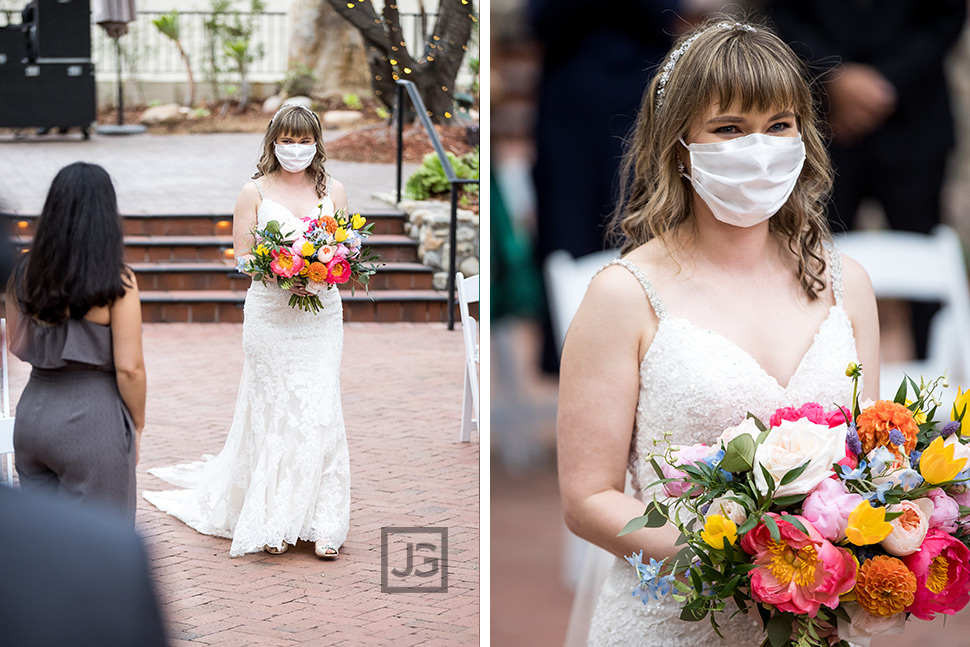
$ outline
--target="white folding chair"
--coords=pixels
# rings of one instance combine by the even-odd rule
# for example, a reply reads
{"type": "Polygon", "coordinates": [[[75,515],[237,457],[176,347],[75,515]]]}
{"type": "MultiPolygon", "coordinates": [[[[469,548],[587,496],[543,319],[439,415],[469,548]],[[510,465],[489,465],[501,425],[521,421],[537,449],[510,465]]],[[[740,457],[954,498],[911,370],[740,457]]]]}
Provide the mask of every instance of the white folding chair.
{"type": "Polygon", "coordinates": [[[4,458],[4,463],[6,475],[5,479],[7,486],[13,487],[13,477],[14,467],[13,454],[14,450],[13,441],[14,418],[10,416],[8,368],[8,357],[6,339],[6,323],[5,318],[0,318],[0,391],[0,425],[0,453],[4,458]]]}
{"type": "Polygon", "coordinates": [[[905,373],[918,382],[921,375],[931,379],[948,370],[951,387],[944,396],[943,416],[947,415],[958,383],[966,389],[970,386],[970,345],[970,293],[961,242],[956,232],[947,225],[939,225],[929,234],[892,231],[860,231],[836,236],[836,244],[841,251],[858,261],[868,272],[877,298],[942,302],[942,307],[931,323],[927,348],[927,359],[922,361],[883,364],[880,373],[880,389],[882,397],[892,398],[905,373]]]}
{"type": "Polygon", "coordinates": [[[465,351],[465,369],[460,442],[469,442],[473,425],[480,430],[479,391],[478,367],[479,361],[479,345],[477,337],[477,322],[469,313],[469,304],[480,301],[480,275],[465,278],[459,271],[456,275],[456,282],[465,351]]]}
{"type": "Polygon", "coordinates": [[[575,315],[584,296],[588,285],[596,271],[618,256],[617,250],[597,252],[577,258],[572,257],[567,251],[557,250],[548,256],[544,264],[544,277],[551,318],[557,349],[561,352],[564,339],[572,319],[575,315]]]}
{"type": "MultiPolygon", "coordinates": [[[[565,250],[557,250],[548,256],[543,267],[546,292],[556,346],[561,353],[566,333],[581,303],[591,279],[599,269],[618,256],[618,251],[612,250],[598,252],[575,258],[565,250]]],[[[561,567],[561,578],[567,588],[574,590],[579,586],[584,587],[576,594],[579,598],[596,594],[587,589],[598,589],[599,583],[605,576],[605,569],[609,561],[609,553],[573,534],[563,524],[563,543],[561,567]]],[[[587,629],[578,631],[585,635],[587,629]]]]}

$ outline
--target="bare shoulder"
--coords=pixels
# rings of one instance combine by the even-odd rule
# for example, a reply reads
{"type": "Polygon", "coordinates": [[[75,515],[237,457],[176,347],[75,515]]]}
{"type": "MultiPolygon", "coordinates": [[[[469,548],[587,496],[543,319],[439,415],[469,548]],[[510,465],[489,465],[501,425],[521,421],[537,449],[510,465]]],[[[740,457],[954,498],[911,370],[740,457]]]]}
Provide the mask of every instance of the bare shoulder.
{"type": "Polygon", "coordinates": [[[330,196],[336,208],[346,208],[348,203],[348,199],[345,186],[337,179],[333,178],[331,181],[332,183],[330,189],[330,196]]]}
{"type": "Polygon", "coordinates": [[[849,256],[842,254],[842,263],[843,287],[845,298],[847,303],[874,298],[872,283],[868,274],[861,264],[849,256]]]}

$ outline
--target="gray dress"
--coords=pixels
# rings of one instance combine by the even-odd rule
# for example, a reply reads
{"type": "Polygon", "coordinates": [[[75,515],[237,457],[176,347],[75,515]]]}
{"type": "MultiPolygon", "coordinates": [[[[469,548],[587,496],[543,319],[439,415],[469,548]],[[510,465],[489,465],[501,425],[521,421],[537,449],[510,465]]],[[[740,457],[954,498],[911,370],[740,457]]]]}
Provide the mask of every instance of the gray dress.
{"type": "Polygon", "coordinates": [[[111,328],[85,320],[69,320],[63,324],[51,326],[39,324],[29,317],[21,316],[11,343],[11,352],[34,367],[17,407],[14,435],[15,461],[22,489],[45,491],[111,507],[133,521],[135,509],[135,450],[133,421],[120,395],[114,370],[111,328]]]}

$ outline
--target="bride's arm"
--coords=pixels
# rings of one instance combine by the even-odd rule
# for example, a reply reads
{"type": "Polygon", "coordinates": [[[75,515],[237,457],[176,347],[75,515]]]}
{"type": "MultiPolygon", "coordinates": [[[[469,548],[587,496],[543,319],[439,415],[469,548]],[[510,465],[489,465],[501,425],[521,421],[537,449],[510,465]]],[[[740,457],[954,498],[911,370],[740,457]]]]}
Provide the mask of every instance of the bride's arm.
{"type": "Polygon", "coordinates": [[[845,309],[851,321],[857,348],[858,359],[863,369],[863,384],[862,399],[879,400],[880,354],[880,334],[877,307],[871,281],[865,269],[857,262],[843,254],[843,277],[845,309]]]}
{"type": "MultiPolygon", "coordinates": [[[[250,251],[254,242],[252,231],[257,221],[257,211],[260,201],[258,190],[253,182],[247,182],[243,187],[237,200],[233,213],[233,245],[234,257],[237,261],[251,258],[250,251]]],[[[250,276],[254,273],[247,272],[250,276]]]]}
{"type": "Polygon", "coordinates": [[[618,556],[627,555],[643,550],[645,559],[649,556],[659,559],[677,553],[673,545],[679,533],[670,526],[658,529],[644,529],[622,537],[616,537],[629,520],[644,513],[644,504],[624,493],[625,477],[639,393],[639,363],[656,330],[657,320],[637,279],[624,268],[610,267],[594,278],[568,332],[561,361],[558,427],[559,482],[565,522],[572,532],[618,556]]]}

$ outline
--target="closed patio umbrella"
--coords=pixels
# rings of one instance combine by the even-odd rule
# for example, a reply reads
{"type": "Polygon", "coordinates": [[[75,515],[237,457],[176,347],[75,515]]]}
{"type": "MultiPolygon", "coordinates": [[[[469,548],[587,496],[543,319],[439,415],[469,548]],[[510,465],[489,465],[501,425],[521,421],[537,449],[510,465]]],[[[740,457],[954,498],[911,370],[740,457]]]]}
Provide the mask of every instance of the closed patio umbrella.
{"type": "Polygon", "coordinates": [[[122,60],[120,41],[120,37],[128,32],[128,24],[136,18],[135,0],[92,0],[92,20],[104,29],[115,42],[117,62],[117,79],[118,109],[117,126],[99,126],[98,132],[104,134],[128,134],[144,132],[145,128],[139,125],[133,126],[125,126],[123,112],[124,108],[122,80],[121,76],[122,60]]]}

